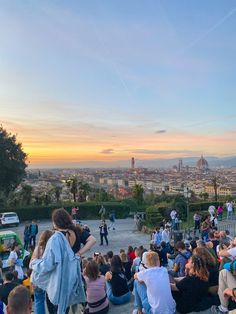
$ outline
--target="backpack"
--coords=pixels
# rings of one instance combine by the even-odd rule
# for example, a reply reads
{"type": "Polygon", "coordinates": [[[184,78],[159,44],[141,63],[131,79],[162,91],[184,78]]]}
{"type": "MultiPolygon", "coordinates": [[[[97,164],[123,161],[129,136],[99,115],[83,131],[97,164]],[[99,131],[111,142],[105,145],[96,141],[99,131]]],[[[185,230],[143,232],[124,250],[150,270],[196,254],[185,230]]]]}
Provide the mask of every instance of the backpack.
{"type": "Polygon", "coordinates": [[[225,269],[229,271],[235,276],[236,276],[236,260],[234,260],[230,262],[224,264],[223,269],[225,269]]]}

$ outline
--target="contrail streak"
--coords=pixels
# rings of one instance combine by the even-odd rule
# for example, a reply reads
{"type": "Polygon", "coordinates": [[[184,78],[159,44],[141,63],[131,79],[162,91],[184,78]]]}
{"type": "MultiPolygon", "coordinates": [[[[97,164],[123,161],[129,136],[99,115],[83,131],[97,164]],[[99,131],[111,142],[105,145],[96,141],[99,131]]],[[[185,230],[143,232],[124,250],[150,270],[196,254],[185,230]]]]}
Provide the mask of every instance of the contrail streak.
{"type": "Polygon", "coordinates": [[[199,42],[204,39],[212,32],[220,26],[229,18],[236,12],[236,7],[235,7],[230,11],[222,18],[215,24],[205,32],[205,33],[198,37],[186,47],[180,52],[182,53],[186,51],[186,50],[190,49],[194,46],[199,42]]]}

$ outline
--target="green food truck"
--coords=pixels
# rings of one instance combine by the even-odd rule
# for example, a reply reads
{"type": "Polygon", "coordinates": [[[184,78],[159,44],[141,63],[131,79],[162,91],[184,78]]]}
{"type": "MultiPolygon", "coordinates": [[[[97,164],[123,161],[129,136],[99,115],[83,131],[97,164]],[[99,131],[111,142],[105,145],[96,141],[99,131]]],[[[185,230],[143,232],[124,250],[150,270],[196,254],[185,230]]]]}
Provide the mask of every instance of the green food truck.
{"type": "Polygon", "coordinates": [[[0,256],[2,260],[3,265],[3,269],[7,268],[9,267],[8,260],[10,254],[11,246],[16,242],[20,245],[21,259],[24,260],[30,253],[24,249],[24,247],[21,240],[17,234],[15,232],[11,231],[1,231],[0,234],[0,256]]]}

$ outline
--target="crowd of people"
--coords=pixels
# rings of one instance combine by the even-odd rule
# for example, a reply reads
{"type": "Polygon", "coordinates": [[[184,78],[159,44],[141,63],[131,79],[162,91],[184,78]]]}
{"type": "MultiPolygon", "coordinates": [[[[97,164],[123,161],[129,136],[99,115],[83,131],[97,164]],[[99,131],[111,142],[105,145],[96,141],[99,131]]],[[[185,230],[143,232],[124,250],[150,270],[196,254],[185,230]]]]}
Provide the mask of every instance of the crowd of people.
{"type": "MultiPolygon", "coordinates": [[[[53,230],[46,230],[42,232],[27,265],[27,270],[24,274],[19,255],[19,247],[17,243],[13,245],[9,260],[10,272],[6,273],[4,282],[0,287],[0,313],[4,311],[10,314],[30,314],[34,303],[34,314],[46,314],[46,307],[50,314],[56,313],[61,314],[68,313],[70,309],[73,313],[77,313],[78,305],[83,313],[105,314],[109,312],[109,304],[119,305],[130,301],[133,293],[134,299],[134,305],[133,314],[164,314],[187,313],[209,309],[214,313],[228,313],[229,309],[235,308],[236,290],[236,238],[232,238],[228,231],[219,231],[216,225],[212,223],[211,215],[203,217],[196,213],[195,222],[200,236],[190,240],[173,242],[170,229],[174,228],[175,220],[173,212],[170,222],[158,226],[152,235],[150,247],[134,247],[121,248],[118,252],[109,251],[104,255],[99,252],[92,253],[91,257],[85,257],[96,242],[88,227],[84,228],[74,222],[71,215],[65,209],[55,209],[52,215],[53,230]],[[23,310],[19,311],[17,300],[19,301],[23,310]]],[[[103,218],[100,228],[101,245],[104,239],[108,245],[106,234],[108,228],[103,218]]]]}

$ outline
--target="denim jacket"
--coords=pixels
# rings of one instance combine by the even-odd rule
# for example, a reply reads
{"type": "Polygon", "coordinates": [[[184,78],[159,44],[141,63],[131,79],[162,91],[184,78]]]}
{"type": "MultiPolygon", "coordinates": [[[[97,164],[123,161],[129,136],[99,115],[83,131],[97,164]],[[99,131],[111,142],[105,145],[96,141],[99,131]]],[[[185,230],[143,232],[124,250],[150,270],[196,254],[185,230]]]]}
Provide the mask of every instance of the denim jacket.
{"type": "Polygon", "coordinates": [[[49,299],[54,305],[58,305],[58,314],[64,314],[68,306],[85,302],[85,296],[84,287],[81,275],[80,258],[74,254],[65,236],[60,232],[56,231],[52,237],[49,240],[43,255],[41,259],[35,259],[29,264],[33,271],[31,277],[31,281],[33,284],[47,292],[49,299]]]}

